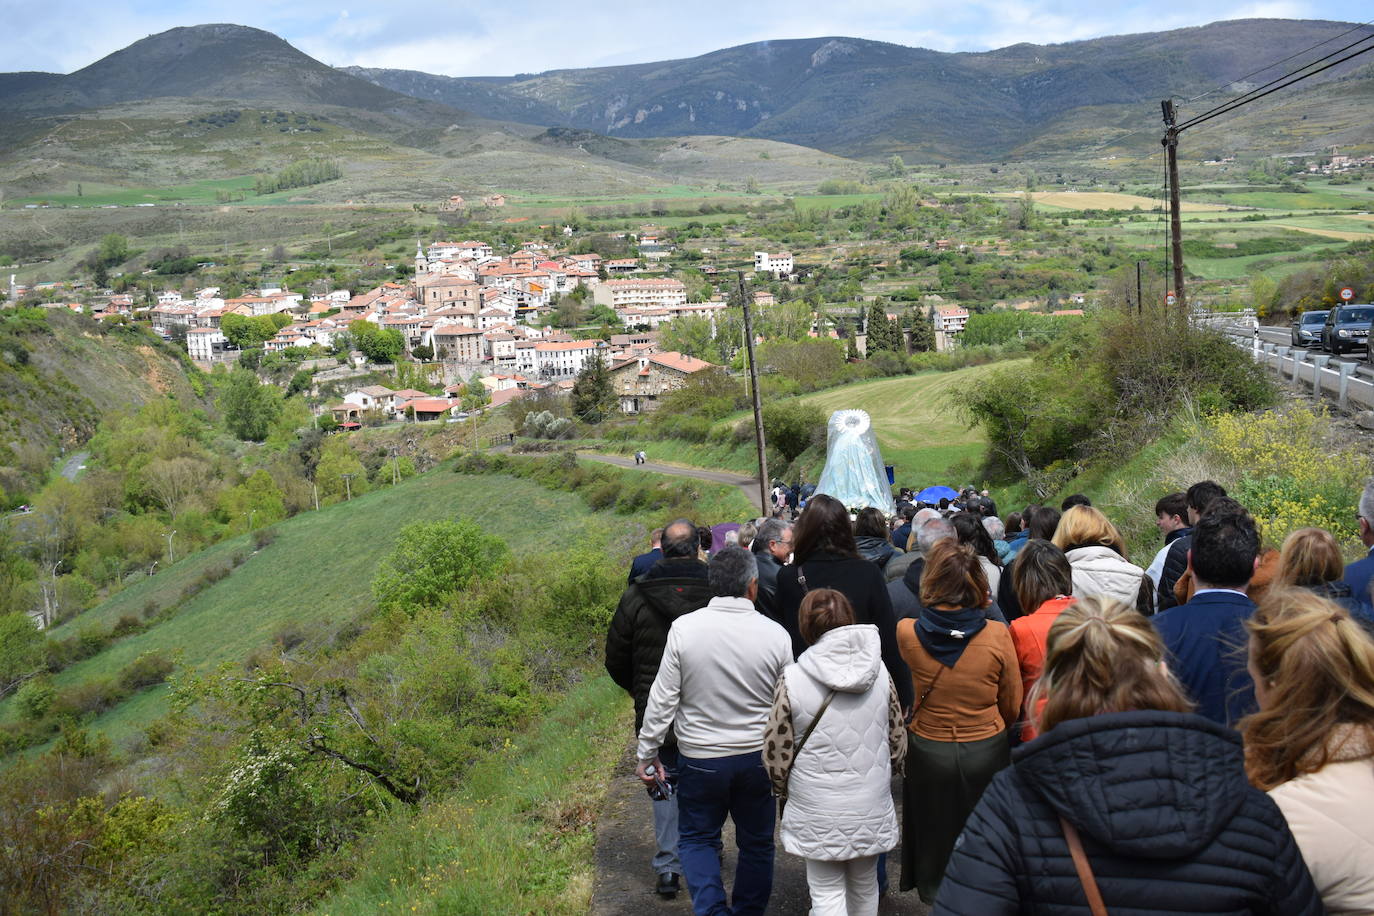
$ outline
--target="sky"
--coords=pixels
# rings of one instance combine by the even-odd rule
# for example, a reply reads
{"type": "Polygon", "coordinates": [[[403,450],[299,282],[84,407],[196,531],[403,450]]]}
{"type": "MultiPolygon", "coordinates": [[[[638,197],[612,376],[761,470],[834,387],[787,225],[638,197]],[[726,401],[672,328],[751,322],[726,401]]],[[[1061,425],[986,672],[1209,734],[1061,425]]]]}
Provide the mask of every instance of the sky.
{"type": "Polygon", "coordinates": [[[860,37],[943,51],[982,51],[1024,42],[1041,44],[1202,25],[1213,21],[1257,17],[1367,21],[1374,11],[1367,0],[1175,0],[962,0],[693,0],[689,2],[583,2],[572,6],[551,0],[510,0],[500,3],[406,5],[348,0],[126,0],[116,3],[69,0],[0,0],[0,21],[6,24],[0,71],[38,70],[68,74],[144,37],[178,26],[225,22],[266,29],[327,64],[409,69],[454,76],[497,75],[684,58],[755,41],[826,36],[860,37]]]}

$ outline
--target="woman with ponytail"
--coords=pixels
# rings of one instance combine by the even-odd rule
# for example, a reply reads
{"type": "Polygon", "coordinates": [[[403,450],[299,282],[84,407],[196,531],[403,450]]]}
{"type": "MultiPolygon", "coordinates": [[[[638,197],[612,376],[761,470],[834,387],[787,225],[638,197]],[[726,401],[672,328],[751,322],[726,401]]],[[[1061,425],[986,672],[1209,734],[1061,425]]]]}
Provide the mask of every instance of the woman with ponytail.
{"type": "Polygon", "coordinates": [[[934,910],[937,915],[1017,916],[1067,913],[1196,914],[1207,913],[1315,916],[1323,912],[1321,900],[1281,812],[1271,799],[1247,782],[1239,734],[1196,715],[1164,663],[1164,648],[1150,621],[1124,602],[1098,596],[1078,597],[1051,624],[1043,673],[1028,704],[1037,714],[1040,737],[1014,752],[1012,765],[995,776],[967,823],[949,863],[934,910]]]}
{"type": "Polygon", "coordinates": [[[1253,785],[1268,792],[1283,811],[1329,914],[1374,914],[1374,643],[1344,607],[1305,588],[1273,589],[1249,621],[1249,666],[1260,711],[1242,721],[1247,771],[1253,785]]]}

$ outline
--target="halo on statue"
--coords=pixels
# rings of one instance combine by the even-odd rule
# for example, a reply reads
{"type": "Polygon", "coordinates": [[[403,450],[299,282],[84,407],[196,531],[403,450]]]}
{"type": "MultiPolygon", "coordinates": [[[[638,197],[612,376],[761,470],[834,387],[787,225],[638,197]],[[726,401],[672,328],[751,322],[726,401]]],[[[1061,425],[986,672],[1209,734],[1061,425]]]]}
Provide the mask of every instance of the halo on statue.
{"type": "Polygon", "coordinates": [[[874,507],[891,514],[894,506],[886,471],[869,415],[863,410],[839,410],[832,413],[827,424],[827,453],[826,464],[818,482],[816,492],[832,496],[852,510],[874,507]]]}

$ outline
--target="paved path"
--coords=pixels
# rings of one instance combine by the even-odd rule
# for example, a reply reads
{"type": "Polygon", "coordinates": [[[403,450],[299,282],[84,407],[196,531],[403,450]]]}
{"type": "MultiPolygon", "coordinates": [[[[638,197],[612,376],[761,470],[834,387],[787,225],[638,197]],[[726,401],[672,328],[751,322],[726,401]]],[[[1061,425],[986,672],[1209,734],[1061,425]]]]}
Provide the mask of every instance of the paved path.
{"type": "Polygon", "coordinates": [[[90,454],[88,451],[82,451],[73,454],[64,464],[61,472],[62,476],[69,480],[74,481],[85,467],[85,464],[90,454]]]}
{"type": "Polygon", "coordinates": [[[743,475],[732,472],[716,471],[693,467],[649,462],[637,466],[632,457],[579,451],[578,457],[626,468],[675,476],[681,476],[735,486],[741,490],[753,506],[760,506],[760,488],[757,478],[743,475]]]}
{"type": "MultiPolygon", "coordinates": [[[[654,877],[650,863],[654,850],[651,803],[643,788],[634,777],[633,745],[628,745],[614,771],[606,801],[598,820],[595,856],[596,872],[590,916],[689,916],[692,908],[685,887],[674,902],[660,899],[654,892],[654,877]]],[[[803,860],[784,852],[777,842],[774,885],[767,916],[806,916],[810,908],[803,860]]],[[[914,892],[890,893],[880,903],[879,916],[927,916],[930,911],[914,892]]],[[[736,860],[732,826],[727,823],[724,833],[726,888],[730,885],[736,860]]],[[[894,892],[899,874],[898,856],[890,855],[889,878],[894,892]]],[[[900,808],[900,793],[894,781],[894,791],[900,808]]]]}

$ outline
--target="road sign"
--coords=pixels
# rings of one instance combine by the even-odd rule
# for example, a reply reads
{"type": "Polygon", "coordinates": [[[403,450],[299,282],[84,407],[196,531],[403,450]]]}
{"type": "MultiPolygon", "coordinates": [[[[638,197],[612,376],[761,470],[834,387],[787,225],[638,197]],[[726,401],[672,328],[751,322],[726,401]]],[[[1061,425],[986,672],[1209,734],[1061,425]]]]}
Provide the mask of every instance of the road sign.
{"type": "Polygon", "coordinates": [[[1166,304],[1171,305],[1176,304],[1177,300],[1177,295],[1171,291],[1166,294],[1166,304]]]}
{"type": "Polygon", "coordinates": [[[1350,287],[1345,287],[1340,290],[1339,295],[1342,300],[1348,302],[1354,299],[1354,290],[1350,287]]]}

